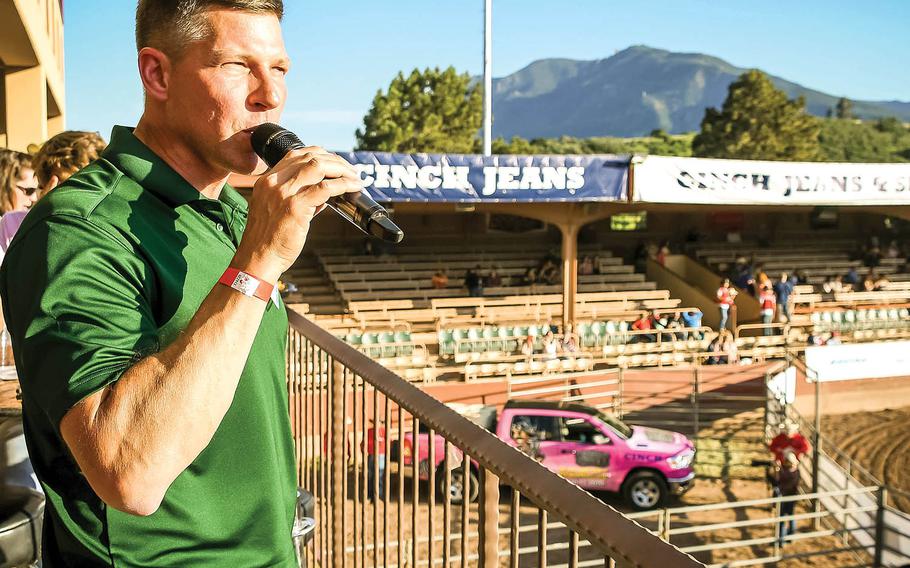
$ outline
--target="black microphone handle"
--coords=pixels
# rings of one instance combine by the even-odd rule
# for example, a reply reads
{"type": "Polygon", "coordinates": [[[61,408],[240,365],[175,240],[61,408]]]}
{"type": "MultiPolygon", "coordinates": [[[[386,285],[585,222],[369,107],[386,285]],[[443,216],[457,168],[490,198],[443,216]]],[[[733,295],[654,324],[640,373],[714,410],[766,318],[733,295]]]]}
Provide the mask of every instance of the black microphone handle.
{"type": "MultiPolygon", "coordinates": [[[[356,192],[330,197],[326,204],[339,215],[357,227],[365,233],[390,242],[397,243],[403,239],[404,235],[403,231],[389,219],[387,211],[365,192],[356,192]]],[[[251,137],[251,144],[254,150],[267,164],[271,169],[290,151],[305,148],[305,146],[295,134],[275,124],[266,123],[256,128],[251,137]]]]}

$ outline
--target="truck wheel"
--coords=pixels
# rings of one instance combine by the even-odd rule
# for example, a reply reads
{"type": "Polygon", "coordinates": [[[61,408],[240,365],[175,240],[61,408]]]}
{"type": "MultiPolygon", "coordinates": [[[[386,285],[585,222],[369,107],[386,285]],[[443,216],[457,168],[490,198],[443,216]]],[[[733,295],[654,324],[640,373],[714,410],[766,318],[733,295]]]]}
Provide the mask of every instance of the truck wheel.
{"type": "Polygon", "coordinates": [[[634,509],[640,511],[654,509],[664,502],[668,493],[666,482],[659,474],[647,471],[639,471],[630,476],[623,484],[623,495],[626,502],[634,509]]]}
{"type": "MultiPolygon", "coordinates": [[[[451,504],[462,505],[464,498],[464,485],[463,480],[464,472],[462,466],[451,470],[451,483],[447,488],[446,485],[444,463],[437,468],[436,477],[437,489],[440,499],[444,499],[448,490],[451,504]]],[[[479,484],[477,474],[473,468],[470,468],[469,479],[469,490],[468,501],[473,502],[477,500],[479,493],[479,484]]]]}

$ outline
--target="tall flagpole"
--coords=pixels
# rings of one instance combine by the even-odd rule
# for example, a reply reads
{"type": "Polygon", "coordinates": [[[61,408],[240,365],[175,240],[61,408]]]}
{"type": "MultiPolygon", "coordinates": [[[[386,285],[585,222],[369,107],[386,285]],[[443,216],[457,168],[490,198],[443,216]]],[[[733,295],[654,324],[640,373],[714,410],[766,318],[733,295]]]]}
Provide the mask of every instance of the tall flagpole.
{"type": "Polygon", "coordinates": [[[492,0],[484,0],[485,6],[484,31],[484,73],[483,104],[483,151],[485,156],[491,156],[492,132],[492,15],[492,0]]]}

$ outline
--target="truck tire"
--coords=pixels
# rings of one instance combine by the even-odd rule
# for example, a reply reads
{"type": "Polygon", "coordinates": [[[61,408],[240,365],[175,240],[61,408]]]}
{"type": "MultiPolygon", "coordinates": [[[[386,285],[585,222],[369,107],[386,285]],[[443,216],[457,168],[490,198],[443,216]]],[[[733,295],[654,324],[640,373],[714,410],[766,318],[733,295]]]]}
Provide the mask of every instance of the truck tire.
{"type": "MultiPolygon", "coordinates": [[[[448,491],[450,497],[450,502],[455,505],[461,505],[464,499],[463,494],[464,493],[462,480],[464,472],[462,466],[451,470],[451,483],[447,488],[445,477],[445,464],[443,463],[437,468],[436,475],[437,490],[440,499],[444,500],[448,491]]],[[[469,471],[469,493],[468,498],[469,502],[473,502],[477,500],[479,493],[479,483],[477,473],[472,466],[469,471]]]]}
{"type": "Polygon", "coordinates": [[[668,493],[667,484],[662,476],[656,472],[646,471],[638,471],[633,474],[624,482],[622,492],[626,503],[638,512],[656,508],[666,501],[668,493]]]}

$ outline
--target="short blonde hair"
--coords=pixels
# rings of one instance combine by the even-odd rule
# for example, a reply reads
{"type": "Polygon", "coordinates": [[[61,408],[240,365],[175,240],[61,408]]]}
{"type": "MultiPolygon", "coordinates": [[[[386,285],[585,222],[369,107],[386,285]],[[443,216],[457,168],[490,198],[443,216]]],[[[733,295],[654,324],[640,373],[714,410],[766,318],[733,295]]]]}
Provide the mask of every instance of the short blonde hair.
{"type": "Polygon", "coordinates": [[[284,11],[283,0],[139,0],[137,5],[135,33],[137,50],[147,47],[159,49],[171,58],[179,59],[189,43],[203,39],[211,33],[203,16],[206,10],[224,9],[242,11],[260,14],[273,14],[281,21],[284,11]]]}
{"type": "Polygon", "coordinates": [[[45,188],[49,183],[52,176],[56,176],[61,182],[89,164],[98,158],[107,144],[97,132],[65,131],[54,136],[44,143],[34,157],[33,169],[41,187],[45,188]]]}
{"type": "Polygon", "coordinates": [[[13,198],[17,183],[22,174],[23,170],[32,169],[32,157],[24,153],[12,150],[0,148],[0,214],[4,214],[14,209],[14,200],[13,198]]]}

